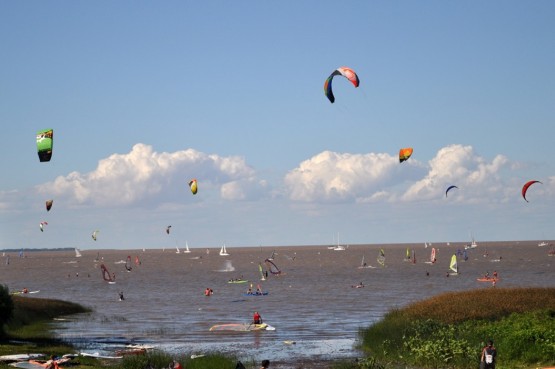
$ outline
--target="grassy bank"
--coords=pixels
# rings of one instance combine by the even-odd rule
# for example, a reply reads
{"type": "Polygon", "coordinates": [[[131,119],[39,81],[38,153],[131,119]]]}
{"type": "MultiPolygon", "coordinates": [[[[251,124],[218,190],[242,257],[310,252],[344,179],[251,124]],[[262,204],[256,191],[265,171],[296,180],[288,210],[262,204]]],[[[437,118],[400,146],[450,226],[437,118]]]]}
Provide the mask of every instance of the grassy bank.
{"type": "Polygon", "coordinates": [[[373,358],[383,364],[372,364],[372,368],[407,366],[422,368],[434,368],[473,369],[478,367],[481,350],[488,338],[494,340],[498,353],[498,362],[497,369],[510,368],[532,368],[555,364],[555,288],[489,288],[464,292],[443,294],[390,312],[379,322],[360,332],[361,348],[373,358]]]}
{"type": "MultiPolygon", "coordinates": [[[[4,327],[5,336],[0,340],[0,355],[7,355],[27,353],[42,353],[48,356],[52,355],[59,356],[76,352],[75,348],[68,342],[55,338],[50,330],[50,324],[54,318],[75,314],[90,312],[87,308],[75,303],[52,299],[45,299],[16,296],[11,296],[14,308],[12,318],[4,327]]],[[[224,369],[235,368],[236,359],[217,354],[209,354],[202,358],[191,359],[189,354],[173,356],[163,352],[154,351],[143,355],[137,355],[127,356],[120,360],[105,361],[87,357],[79,357],[73,360],[71,367],[78,369],[107,368],[112,369],[143,369],[152,366],[152,368],[166,368],[174,360],[180,363],[184,369],[224,369]]],[[[255,368],[255,362],[245,363],[246,368],[255,368]]],[[[0,368],[13,368],[4,363],[0,363],[0,368]]]]}

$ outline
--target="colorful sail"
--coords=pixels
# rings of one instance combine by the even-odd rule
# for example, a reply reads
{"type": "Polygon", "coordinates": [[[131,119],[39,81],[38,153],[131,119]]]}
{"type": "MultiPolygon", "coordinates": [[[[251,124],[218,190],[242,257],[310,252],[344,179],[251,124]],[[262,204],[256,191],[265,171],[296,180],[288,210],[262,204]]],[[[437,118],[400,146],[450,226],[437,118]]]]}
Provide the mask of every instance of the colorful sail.
{"type": "Polygon", "coordinates": [[[197,194],[198,188],[198,184],[196,179],[194,179],[189,182],[190,189],[193,195],[197,194]]]}
{"type": "Polygon", "coordinates": [[[45,221],[41,222],[40,221],[39,225],[41,232],[44,232],[44,226],[49,224],[45,221]]]}
{"type": "Polygon", "coordinates": [[[115,282],[115,274],[110,274],[110,273],[107,268],[104,264],[101,264],[100,269],[101,267],[102,276],[104,280],[105,281],[111,284],[114,284],[115,282]]]}
{"type": "Polygon", "coordinates": [[[401,148],[399,152],[399,162],[401,163],[409,159],[411,156],[413,152],[413,148],[401,148]]]}
{"type": "Polygon", "coordinates": [[[37,132],[36,138],[37,150],[40,162],[46,162],[50,161],[52,155],[53,149],[53,129],[47,129],[45,130],[41,130],[37,132]]]}
{"type": "Polygon", "coordinates": [[[457,275],[458,273],[458,267],[456,254],[453,254],[451,259],[450,264],[451,275],[457,275]]]}
{"type": "Polygon", "coordinates": [[[335,76],[340,75],[348,79],[355,87],[355,88],[359,86],[360,82],[358,77],[356,73],[351,68],[345,67],[340,67],[333,72],[326,80],[324,86],[324,91],[326,96],[332,104],[335,100],[335,98],[332,89],[332,81],[335,76]]]}
{"type": "Polygon", "coordinates": [[[542,184],[543,183],[537,180],[532,180],[527,182],[526,182],[522,188],[522,196],[527,203],[528,201],[526,197],[526,194],[530,186],[536,183],[538,183],[542,184]]]}
{"type": "Polygon", "coordinates": [[[269,271],[274,275],[278,275],[282,273],[282,272],[272,260],[266,259],[265,258],[265,262],[268,267],[269,271]]]}

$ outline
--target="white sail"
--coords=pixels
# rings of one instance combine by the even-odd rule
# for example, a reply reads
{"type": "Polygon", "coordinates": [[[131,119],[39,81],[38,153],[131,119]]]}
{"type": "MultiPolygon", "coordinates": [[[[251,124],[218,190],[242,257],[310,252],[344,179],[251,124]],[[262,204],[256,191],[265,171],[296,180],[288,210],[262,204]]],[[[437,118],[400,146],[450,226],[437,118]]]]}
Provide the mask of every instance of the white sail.
{"type": "Polygon", "coordinates": [[[219,255],[222,256],[227,256],[231,254],[227,253],[226,247],[225,244],[224,244],[221,249],[219,255]]]}
{"type": "Polygon", "coordinates": [[[179,248],[178,247],[177,245],[176,248],[176,253],[179,254],[181,252],[179,248]]]}
{"type": "Polygon", "coordinates": [[[184,251],[182,252],[186,253],[190,253],[191,252],[188,245],[187,240],[186,243],[186,247],[184,251]]]}
{"type": "Polygon", "coordinates": [[[80,252],[77,248],[75,248],[75,252],[76,256],[75,254],[76,257],[80,257],[82,256],[80,252]]]}

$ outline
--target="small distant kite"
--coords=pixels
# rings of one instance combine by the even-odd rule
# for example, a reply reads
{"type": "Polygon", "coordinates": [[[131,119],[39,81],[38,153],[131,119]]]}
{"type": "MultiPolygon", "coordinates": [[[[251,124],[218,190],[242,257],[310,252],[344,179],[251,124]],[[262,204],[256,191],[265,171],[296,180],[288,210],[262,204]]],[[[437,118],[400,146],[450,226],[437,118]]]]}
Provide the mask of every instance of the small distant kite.
{"type": "Polygon", "coordinates": [[[91,236],[94,241],[98,240],[97,239],[97,235],[99,232],[99,230],[95,230],[92,234],[91,236]]]}
{"type": "Polygon", "coordinates": [[[445,192],[445,196],[447,197],[448,193],[451,189],[457,188],[458,190],[458,187],[454,185],[450,185],[452,186],[449,186],[445,192]]]}
{"type": "Polygon", "coordinates": [[[40,162],[46,162],[50,161],[52,155],[53,143],[53,129],[42,130],[37,132],[36,139],[37,150],[40,162]]]}
{"type": "Polygon", "coordinates": [[[526,199],[526,194],[530,186],[536,183],[538,183],[542,184],[543,183],[537,180],[531,180],[524,184],[524,185],[522,189],[522,196],[526,202],[530,202],[526,199]]]}
{"type": "Polygon", "coordinates": [[[39,225],[41,232],[44,232],[44,226],[49,224],[45,221],[41,222],[40,221],[39,225]]]}
{"type": "Polygon", "coordinates": [[[46,206],[46,210],[49,211],[50,211],[51,208],[53,204],[53,200],[47,200],[45,204],[46,206]]]}
{"type": "Polygon", "coordinates": [[[168,227],[167,225],[166,232],[168,234],[170,234],[170,228],[172,227],[170,224],[168,227]]]}
{"type": "Polygon", "coordinates": [[[194,179],[190,181],[189,184],[191,191],[193,194],[197,194],[198,188],[197,184],[197,180],[195,179],[194,179]]]}
{"type": "Polygon", "coordinates": [[[399,162],[401,163],[409,159],[411,156],[413,152],[413,148],[401,148],[399,152],[399,162]]]}
{"type": "Polygon", "coordinates": [[[339,75],[343,76],[349,80],[355,87],[355,88],[359,86],[360,82],[358,77],[356,73],[350,68],[346,67],[340,67],[333,72],[326,80],[324,86],[324,91],[326,96],[332,104],[335,100],[332,89],[332,81],[335,75],[339,75]]]}

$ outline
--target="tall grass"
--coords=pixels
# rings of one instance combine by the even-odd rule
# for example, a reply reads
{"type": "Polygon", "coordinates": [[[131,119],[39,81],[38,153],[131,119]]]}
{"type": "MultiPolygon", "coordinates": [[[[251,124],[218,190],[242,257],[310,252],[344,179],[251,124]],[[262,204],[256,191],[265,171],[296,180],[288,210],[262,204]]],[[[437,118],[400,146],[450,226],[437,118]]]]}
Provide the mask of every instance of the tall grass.
{"type": "Polygon", "coordinates": [[[422,368],[455,368],[459,369],[476,368],[481,350],[488,339],[493,339],[498,350],[499,361],[515,368],[533,364],[555,364],[555,288],[490,288],[486,290],[477,290],[439,295],[390,312],[380,321],[368,328],[360,331],[362,349],[376,358],[386,361],[394,361],[418,366],[422,368]]]}

